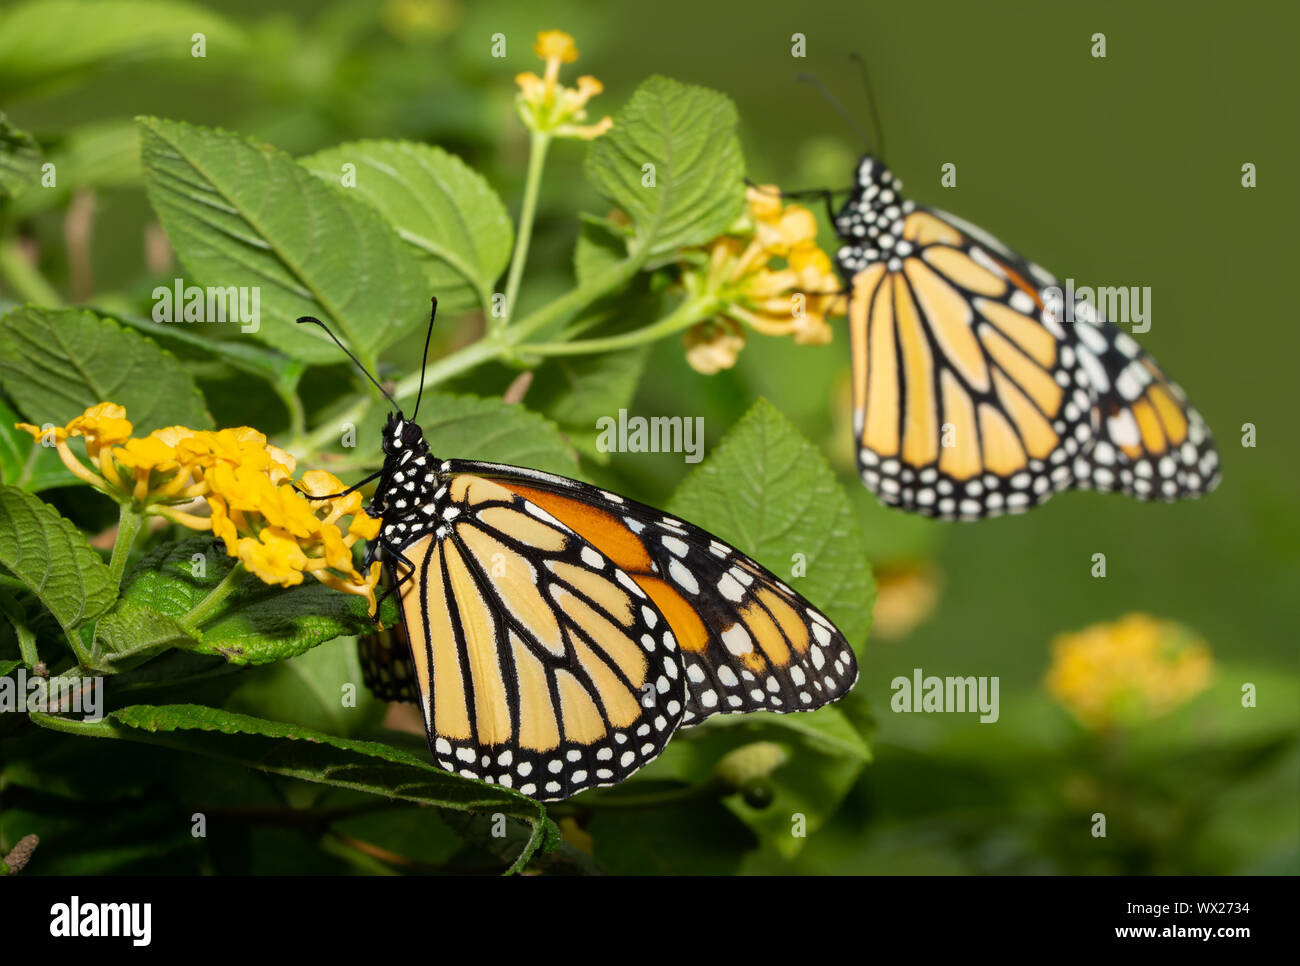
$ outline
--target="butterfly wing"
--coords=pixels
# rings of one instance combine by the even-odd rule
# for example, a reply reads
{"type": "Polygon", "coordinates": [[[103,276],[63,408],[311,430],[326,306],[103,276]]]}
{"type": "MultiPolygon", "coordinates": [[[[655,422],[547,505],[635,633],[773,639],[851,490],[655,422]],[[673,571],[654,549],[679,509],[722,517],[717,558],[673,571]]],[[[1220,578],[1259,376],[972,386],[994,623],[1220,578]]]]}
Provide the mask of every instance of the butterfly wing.
{"type": "Polygon", "coordinates": [[[392,627],[382,628],[358,638],[357,649],[364,684],[379,700],[417,703],[419,699],[414,667],[410,657],[409,644],[405,632],[405,625],[400,623],[392,627]]]}
{"type": "Polygon", "coordinates": [[[685,674],[686,704],[683,726],[693,725],[712,715],[763,710],[781,712],[811,710],[847,694],[857,679],[857,663],[846,639],[822,613],[759,564],[700,528],[635,501],[563,477],[505,465],[453,460],[445,465],[453,472],[467,472],[488,478],[544,510],[573,530],[634,580],[672,627],[685,674]]]}
{"type": "Polygon", "coordinates": [[[1065,324],[1061,305],[1048,305],[1058,286],[1054,278],[973,225],[951,215],[908,203],[889,257],[853,242],[841,249],[838,261],[853,285],[849,316],[854,374],[855,431],[862,480],[886,503],[945,519],[974,519],[1027,509],[1070,487],[1122,488],[1138,497],[1196,496],[1218,482],[1201,468],[1218,460],[1202,419],[1129,336],[1099,317],[1065,324]],[[1168,469],[1177,489],[1140,485],[1140,472],[1168,469]],[[1137,403],[1137,442],[1126,412],[1137,403]],[[1142,405],[1149,405],[1161,422],[1154,425],[1142,405]],[[1118,431],[1126,448],[1111,437],[1118,431]]]}
{"type": "Polygon", "coordinates": [[[431,504],[437,525],[398,548],[395,562],[420,703],[434,759],[445,770],[512,788],[541,800],[563,799],[591,786],[617,784],[658,755],[684,715],[684,691],[676,643],[668,623],[627,574],[581,536],[539,507],[491,481],[472,474],[457,474],[431,504]]]}
{"type": "MultiPolygon", "coordinates": [[[[1088,376],[1094,399],[1090,415],[1094,442],[1074,459],[1072,473],[1076,486],[1107,491],[1115,489],[1142,500],[1161,499],[1169,501],[1198,496],[1215,488],[1220,480],[1219,456],[1202,415],[1190,404],[1181,388],[1166,376],[1152,357],[1129,335],[1099,316],[1089,303],[1078,300],[1073,308],[1077,355],[1088,376]]],[[[1061,310],[1056,292],[1046,293],[1047,311],[1060,316],[1061,310]]]]}

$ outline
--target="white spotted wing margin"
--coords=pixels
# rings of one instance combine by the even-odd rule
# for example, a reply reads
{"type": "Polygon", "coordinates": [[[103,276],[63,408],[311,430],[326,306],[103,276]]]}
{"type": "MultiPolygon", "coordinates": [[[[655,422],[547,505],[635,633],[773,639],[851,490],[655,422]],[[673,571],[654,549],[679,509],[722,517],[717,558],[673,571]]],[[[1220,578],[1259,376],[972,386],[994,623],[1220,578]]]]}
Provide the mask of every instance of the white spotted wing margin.
{"type": "Polygon", "coordinates": [[[500,464],[453,460],[443,464],[449,471],[472,473],[497,480],[547,504],[547,509],[612,557],[644,589],[673,627],[686,680],[686,710],[681,726],[690,727],[713,715],[767,711],[779,713],[814,710],[845,695],[855,684],[859,673],[852,648],[834,624],[808,601],[751,558],[697,526],[630,499],[561,476],[500,464]],[[646,554],[640,561],[632,558],[631,537],[646,554]],[[587,516],[571,508],[572,502],[596,512],[587,516]]]}
{"type": "Polygon", "coordinates": [[[395,561],[396,575],[403,578],[402,599],[423,717],[434,761],[446,771],[514,789],[541,802],[565,799],[587,788],[617,784],[658,756],[682,720],[685,686],[671,627],[631,579],[576,533],[543,510],[486,479],[456,474],[434,497],[436,528],[399,548],[411,565],[395,561]]]}

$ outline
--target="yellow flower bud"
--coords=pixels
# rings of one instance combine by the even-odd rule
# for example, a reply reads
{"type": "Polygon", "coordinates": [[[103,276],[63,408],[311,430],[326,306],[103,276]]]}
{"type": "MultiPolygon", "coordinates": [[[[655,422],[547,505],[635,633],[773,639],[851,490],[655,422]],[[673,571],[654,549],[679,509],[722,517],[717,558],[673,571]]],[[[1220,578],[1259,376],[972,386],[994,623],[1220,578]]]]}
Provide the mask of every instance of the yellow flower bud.
{"type": "Polygon", "coordinates": [[[578,59],[578,51],[573,37],[567,33],[559,30],[540,31],[533,48],[536,55],[544,60],[556,59],[562,63],[572,63],[578,59]]]}

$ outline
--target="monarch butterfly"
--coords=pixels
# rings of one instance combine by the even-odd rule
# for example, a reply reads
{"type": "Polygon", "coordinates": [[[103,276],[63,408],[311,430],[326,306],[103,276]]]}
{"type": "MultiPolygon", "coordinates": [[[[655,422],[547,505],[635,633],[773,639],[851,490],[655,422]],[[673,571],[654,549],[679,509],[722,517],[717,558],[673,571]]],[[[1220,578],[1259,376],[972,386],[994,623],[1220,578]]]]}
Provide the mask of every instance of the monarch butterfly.
{"type": "Polygon", "coordinates": [[[367,552],[366,569],[381,555],[400,601],[412,675],[382,651],[370,654],[371,671],[387,666],[384,695],[418,699],[433,760],[443,769],[546,801],[566,798],[590,787],[617,784],[657,757],[677,728],[691,726],[715,714],[812,710],[844,695],[857,682],[856,660],[845,638],[824,615],[758,563],[698,527],[625,497],[557,475],[509,465],[434,456],[414,415],[406,417],[395,406],[382,431],[383,467],[368,480],[379,479],[367,511],[383,523],[367,552]]]}
{"type": "MultiPolygon", "coordinates": [[[[855,446],[861,478],[882,502],[933,517],[969,520],[1025,511],[1067,488],[1118,489],[1141,500],[1195,498],[1214,489],[1220,480],[1219,457],[1204,419],[1137,341],[1080,298],[1068,307],[1056,278],[959,217],[902,198],[900,181],[870,152],[861,157],[846,202],[834,212],[829,191],[803,192],[824,198],[841,244],[834,259],[848,289],[855,446]]],[[[879,126],[864,62],[854,56],[862,72],[879,147],[879,126]]],[[[800,75],[815,84],[851,125],[853,120],[814,76],[800,75]]]]}
{"type": "Polygon", "coordinates": [[[900,181],[870,153],[860,160],[854,189],[833,220],[842,243],[835,260],[850,289],[849,320],[853,374],[854,430],[861,478],[883,502],[944,519],[973,519],[1026,510],[1066,488],[1118,489],[1141,500],[1198,497],[1219,483],[1219,457],[1203,418],[1139,343],[1081,299],[1067,308],[1057,279],[976,227],[952,215],[902,199],[900,181]]]}

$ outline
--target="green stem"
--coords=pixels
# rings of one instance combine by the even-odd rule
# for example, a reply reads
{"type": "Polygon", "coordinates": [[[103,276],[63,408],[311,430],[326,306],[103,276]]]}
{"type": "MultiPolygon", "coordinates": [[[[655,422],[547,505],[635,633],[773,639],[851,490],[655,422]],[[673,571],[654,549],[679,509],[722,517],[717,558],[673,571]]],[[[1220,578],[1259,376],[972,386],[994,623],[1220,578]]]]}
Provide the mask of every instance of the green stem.
{"type": "Polygon", "coordinates": [[[292,437],[288,448],[296,454],[308,459],[313,457],[326,445],[337,439],[339,425],[343,423],[356,423],[362,420],[369,412],[374,402],[373,396],[363,394],[354,404],[341,414],[326,420],[309,434],[292,437]]]}
{"type": "Polygon", "coordinates": [[[110,575],[115,586],[119,587],[126,563],[144,522],[144,515],[133,503],[123,503],[120,508],[119,519],[116,537],[109,565],[110,575]]]}
{"type": "Polygon", "coordinates": [[[496,330],[508,326],[512,319],[530,243],[545,157],[551,141],[550,134],[534,131],[531,136],[529,160],[517,234],[506,285],[504,312],[502,319],[489,316],[489,329],[496,330]]]}
{"type": "Polygon", "coordinates": [[[246,572],[243,562],[239,561],[207,595],[177,622],[186,630],[192,632],[196,631],[205,620],[210,617],[235,588],[246,572]]]}
{"type": "Polygon", "coordinates": [[[599,353],[629,348],[648,343],[687,328],[694,323],[707,318],[715,312],[717,307],[713,300],[702,298],[688,298],[662,319],[640,329],[601,338],[543,343],[526,343],[518,347],[519,353],[546,356],[599,353]]]}
{"type": "Polygon", "coordinates": [[[294,378],[290,381],[275,379],[271,381],[271,386],[284,405],[288,414],[290,423],[289,430],[291,439],[301,437],[305,432],[306,425],[304,408],[301,399],[298,394],[298,379],[294,378]]]}
{"type": "Polygon", "coordinates": [[[511,327],[505,334],[516,342],[550,325],[568,320],[602,297],[631,280],[641,269],[648,257],[648,252],[630,252],[628,258],[609,267],[587,282],[533,312],[511,327]]]}
{"type": "Polygon", "coordinates": [[[18,300],[41,306],[56,308],[63,304],[60,296],[30,260],[23,253],[16,238],[8,238],[0,242],[0,275],[18,296],[18,300]]]}

